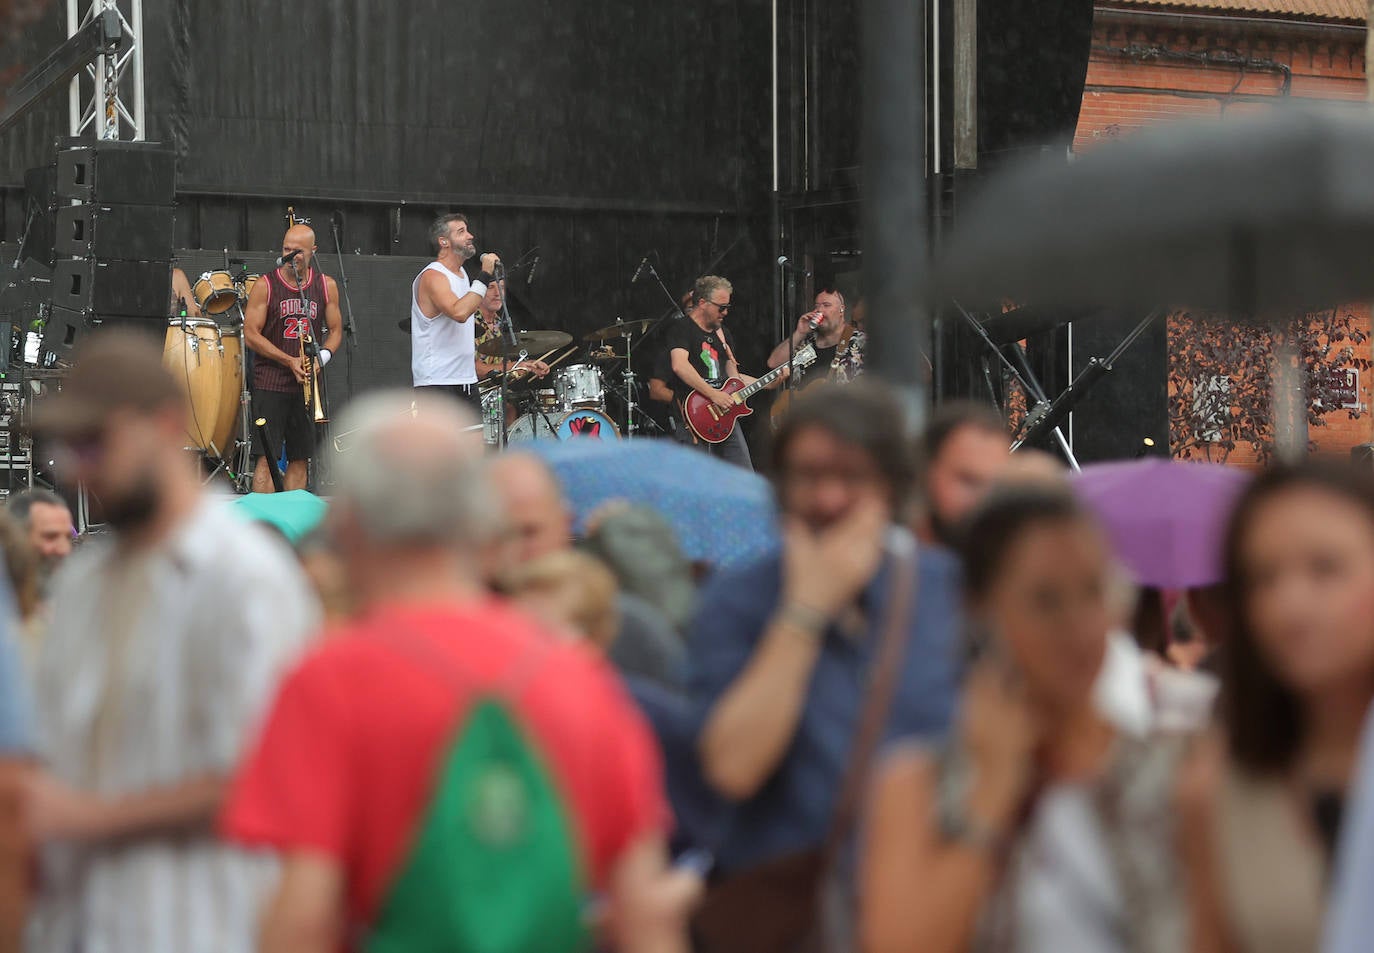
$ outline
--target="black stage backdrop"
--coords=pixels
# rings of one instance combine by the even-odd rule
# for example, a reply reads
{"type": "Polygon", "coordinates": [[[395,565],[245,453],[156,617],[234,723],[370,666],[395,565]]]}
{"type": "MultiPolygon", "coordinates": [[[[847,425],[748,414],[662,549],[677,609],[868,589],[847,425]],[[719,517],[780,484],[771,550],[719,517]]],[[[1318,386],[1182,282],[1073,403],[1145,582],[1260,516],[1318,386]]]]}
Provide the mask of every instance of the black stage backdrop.
{"type": "MultiPolygon", "coordinates": [[[[192,275],[225,255],[265,259],[281,239],[288,204],[314,222],[322,253],[336,250],[329,220],[337,213],[360,336],[355,389],[406,382],[410,342],[394,325],[408,313],[408,285],[427,253],[427,223],[441,210],[467,211],[481,250],[498,250],[509,264],[537,245],[541,260],[532,283],[519,276],[513,289],[520,324],[583,333],[612,321],[662,315],[668,300],[652,281],[629,282],[641,257],[650,252],[674,296],[707,267],[733,278],[740,306],[731,318],[746,368],[758,372],[774,331],[767,231],[769,172],[769,10],[766,0],[684,0],[674,4],[627,0],[511,0],[499,5],[458,5],[431,0],[311,0],[292,6],[253,0],[144,0],[148,139],[173,144],[179,155],[177,243],[192,275]]],[[[67,127],[66,95],[59,95],[0,139],[1,239],[15,241],[23,227],[22,172],[50,160],[53,142],[67,127]]],[[[64,11],[57,4],[22,38],[18,60],[31,65],[65,36],[64,11]]],[[[337,259],[331,253],[324,267],[338,277],[337,259]]]]}

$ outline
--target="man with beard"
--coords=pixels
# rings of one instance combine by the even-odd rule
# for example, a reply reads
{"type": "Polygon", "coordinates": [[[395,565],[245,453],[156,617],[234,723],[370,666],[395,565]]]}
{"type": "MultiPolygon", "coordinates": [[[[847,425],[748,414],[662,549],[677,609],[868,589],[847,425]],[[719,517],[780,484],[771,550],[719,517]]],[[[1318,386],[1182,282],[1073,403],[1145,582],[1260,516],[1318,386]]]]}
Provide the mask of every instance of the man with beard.
{"type": "Polygon", "coordinates": [[[7,504],[7,512],[25,532],[29,543],[39,559],[41,586],[45,592],[49,580],[58,567],[72,552],[75,531],[71,512],[65,500],[57,494],[43,488],[33,488],[15,495],[7,504]]]}
{"type": "MultiPolygon", "coordinates": [[[[478,323],[474,329],[475,346],[499,339],[501,333],[502,309],[504,305],[504,281],[494,281],[487,287],[478,312],[478,323]]],[[[504,369],[539,379],[546,377],[551,370],[543,360],[531,358],[522,361],[513,359],[518,355],[512,355],[512,360],[504,362],[501,356],[487,356],[478,354],[475,359],[479,379],[497,375],[504,369]]]]}
{"type": "MultiPolygon", "coordinates": [[[[308,466],[316,447],[315,421],[304,403],[302,386],[307,378],[302,363],[302,337],[309,335],[317,351],[314,357],[321,372],[342,342],[342,323],[336,281],[311,266],[316,249],[315,232],[307,225],[293,225],[282,240],[282,264],[259,280],[251,290],[244,317],[244,343],[256,354],[252,374],[252,410],[254,419],[265,419],[267,451],[274,459],[285,445],[287,468],[283,481],[285,490],[305,489],[308,481],[308,466]]],[[[253,478],[253,492],[273,492],[269,461],[259,448],[253,478]]]]}
{"type": "Polygon", "coordinates": [[[439,217],[431,226],[430,239],[436,259],[425,267],[413,282],[411,308],[412,382],[415,390],[432,390],[465,401],[480,415],[474,317],[483,303],[488,288],[495,280],[493,273],[500,263],[498,256],[491,253],[480,256],[481,271],[470,278],[463,264],[476,255],[475,237],[469,229],[466,215],[451,213],[439,217]]]}
{"type": "Polygon", "coordinates": [[[156,346],[137,336],[113,332],[93,335],[78,347],[64,389],[38,406],[34,427],[65,483],[82,484],[99,503],[111,530],[81,547],[54,581],[50,622],[34,679],[42,764],[24,784],[22,809],[40,851],[41,870],[28,950],[66,953],[78,949],[181,953],[253,950],[258,916],[257,903],[273,872],[268,861],[217,842],[211,826],[225,783],[283,668],[318,622],[318,609],[308,583],[286,547],[203,491],[194,459],[183,450],[185,401],[156,346]]]}
{"type": "Polygon", "coordinates": [[[826,836],[860,713],[875,669],[894,572],[906,566],[912,609],[901,626],[907,637],[882,738],[932,735],[946,728],[956,695],[960,605],[957,565],[951,554],[921,546],[911,565],[915,540],[899,524],[916,470],[901,406],[891,392],[862,379],[850,385],[818,384],[800,396],[778,432],[773,449],[776,490],[782,518],[782,552],[717,575],[700,594],[689,640],[688,683],[701,768],[708,782],[734,809],[719,839],[718,866],[726,874],[790,852],[817,847],[826,836]]]}
{"type": "Polygon", "coordinates": [[[769,367],[774,368],[787,363],[793,354],[813,338],[818,359],[810,367],[799,370],[794,377],[792,386],[795,391],[820,380],[833,380],[845,384],[861,375],[865,335],[848,321],[844,296],[837,290],[821,290],[816,295],[814,309],[801,317],[793,334],[775,347],[768,360],[769,367]]]}
{"type": "Polygon", "coordinates": [[[929,420],[920,441],[922,468],[919,480],[921,504],[915,524],[917,534],[923,542],[953,547],[961,523],[1009,468],[1012,462],[1006,425],[997,411],[990,407],[969,402],[951,402],[936,409],[929,420]]]}
{"type": "MultiPolygon", "coordinates": [[[[737,406],[737,398],[720,388],[730,377],[737,377],[747,385],[756,379],[740,373],[730,338],[723,325],[732,305],[733,285],[723,277],[708,275],[696,279],[686,320],[675,321],[666,334],[666,344],[672,376],[670,382],[679,408],[692,392],[700,393],[717,408],[727,411],[737,406]]],[[[699,441],[684,421],[675,433],[680,442],[692,444],[727,461],[752,470],[752,462],[748,445],[738,421],[727,439],[717,444],[699,441]]]]}

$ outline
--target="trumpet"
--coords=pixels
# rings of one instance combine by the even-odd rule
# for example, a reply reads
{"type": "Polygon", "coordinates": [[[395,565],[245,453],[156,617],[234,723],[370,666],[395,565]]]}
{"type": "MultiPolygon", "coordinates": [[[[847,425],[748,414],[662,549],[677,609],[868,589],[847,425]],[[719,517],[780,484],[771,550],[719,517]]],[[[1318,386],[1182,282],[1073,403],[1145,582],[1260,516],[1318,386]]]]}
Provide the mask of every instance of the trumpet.
{"type": "Polygon", "coordinates": [[[317,359],[311,353],[316,351],[310,319],[306,318],[301,323],[301,360],[305,378],[302,384],[303,396],[307,412],[317,425],[329,421],[325,411],[324,382],[317,359]]]}
{"type": "MultiPolygon", "coordinates": [[[[303,309],[303,317],[299,325],[300,358],[305,377],[302,383],[303,397],[307,412],[316,424],[328,422],[325,406],[324,382],[316,357],[318,350],[313,335],[312,321],[308,309],[303,309]]],[[[293,206],[288,206],[286,217],[288,230],[297,225],[309,225],[309,219],[295,214],[293,206]]],[[[292,266],[296,271],[298,284],[300,282],[298,261],[293,261],[292,266]]]]}

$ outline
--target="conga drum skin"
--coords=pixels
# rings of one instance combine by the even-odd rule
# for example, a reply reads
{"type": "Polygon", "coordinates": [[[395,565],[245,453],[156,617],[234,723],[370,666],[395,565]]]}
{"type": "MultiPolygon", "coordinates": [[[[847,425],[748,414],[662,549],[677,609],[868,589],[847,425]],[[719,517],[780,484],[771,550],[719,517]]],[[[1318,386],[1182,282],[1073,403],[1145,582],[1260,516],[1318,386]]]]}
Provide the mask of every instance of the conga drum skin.
{"type": "Polygon", "coordinates": [[[188,436],[195,447],[208,451],[220,420],[221,401],[224,388],[223,377],[224,354],[221,345],[221,332],[215,321],[202,318],[172,318],[165,337],[163,362],[185,389],[189,401],[187,423],[188,436]]]}

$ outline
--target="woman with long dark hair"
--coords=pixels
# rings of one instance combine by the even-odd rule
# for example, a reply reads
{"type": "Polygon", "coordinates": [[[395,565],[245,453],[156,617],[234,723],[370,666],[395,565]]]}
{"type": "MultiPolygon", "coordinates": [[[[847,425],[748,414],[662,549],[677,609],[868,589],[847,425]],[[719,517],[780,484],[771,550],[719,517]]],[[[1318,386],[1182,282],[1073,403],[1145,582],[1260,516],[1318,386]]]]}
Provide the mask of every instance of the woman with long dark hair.
{"type": "Polygon", "coordinates": [[[875,781],[862,859],[861,936],[866,953],[960,953],[973,950],[1074,951],[1176,951],[1184,941],[1167,826],[1171,774],[1162,760],[1167,751],[1121,735],[1098,711],[1092,695],[1111,631],[1121,615],[1116,574],[1107,544],[1094,522],[1066,490],[1027,487],[1000,491],[982,505],[962,534],[965,601],[979,658],[968,677],[957,728],[946,744],[899,749],[890,755],[875,781]]]}
{"type": "Polygon", "coordinates": [[[1194,911],[1194,951],[1280,953],[1317,948],[1333,849],[1357,753],[1363,718],[1374,696],[1374,491],[1367,477],[1346,468],[1309,465],[1276,468],[1258,478],[1237,504],[1225,546],[1228,627],[1219,660],[1222,682],[1221,731],[1190,758],[1181,783],[1184,855],[1189,867],[1194,911]]]}

